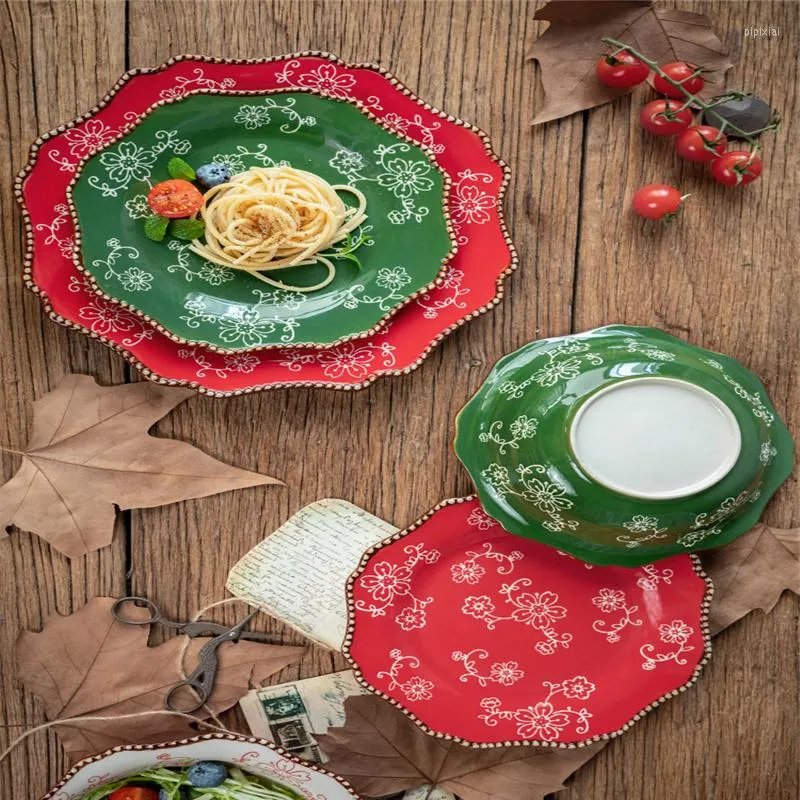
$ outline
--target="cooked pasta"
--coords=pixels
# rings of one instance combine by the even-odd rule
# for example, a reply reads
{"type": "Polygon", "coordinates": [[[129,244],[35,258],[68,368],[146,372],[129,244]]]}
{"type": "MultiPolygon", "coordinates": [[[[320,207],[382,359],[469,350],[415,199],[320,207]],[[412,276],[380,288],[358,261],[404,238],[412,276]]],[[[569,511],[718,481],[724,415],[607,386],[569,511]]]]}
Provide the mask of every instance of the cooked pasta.
{"type": "Polygon", "coordinates": [[[205,223],[204,239],[194,239],[190,246],[191,250],[210,262],[226,267],[245,271],[262,281],[280,288],[302,292],[309,292],[326,286],[334,277],[335,267],[326,251],[344,238],[366,219],[366,199],[361,191],[351,186],[331,184],[313,173],[286,166],[273,167],[253,167],[206,192],[199,214],[205,223]],[[279,270],[322,262],[328,269],[327,277],[313,286],[291,286],[266,274],[279,270]],[[337,192],[351,192],[357,200],[357,207],[348,208],[337,192]]]}

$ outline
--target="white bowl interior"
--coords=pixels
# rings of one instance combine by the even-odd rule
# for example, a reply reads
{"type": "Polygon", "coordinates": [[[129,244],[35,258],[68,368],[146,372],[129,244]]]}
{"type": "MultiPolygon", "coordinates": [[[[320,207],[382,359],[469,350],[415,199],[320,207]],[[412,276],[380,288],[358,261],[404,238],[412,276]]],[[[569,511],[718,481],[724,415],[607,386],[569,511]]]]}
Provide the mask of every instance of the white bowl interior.
{"type": "Polygon", "coordinates": [[[353,800],[355,795],[333,777],[290,759],[266,745],[244,739],[210,738],[169,746],[157,746],[151,749],[126,749],[96,757],[83,764],[61,785],[49,793],[43,800],[78,800],[91,789],[147,769],[162,767],[181,767],[199,760],[215,760],[237,765],[244,771],[280,782],[312,800],[353,800]]]}
{"type": "Polygon", "coordinates": [[[579,409],[570,427],[570,443],[576,458],[587,474],[601,485],[627,496],[652,500],[686,497],[700,492],[721,480],[735,465],[741,451],[741,431],[733,413],[720,399],[702,387],[678,379],[658,377],[639,377],[619,381],[592,395],[579,409]]]}

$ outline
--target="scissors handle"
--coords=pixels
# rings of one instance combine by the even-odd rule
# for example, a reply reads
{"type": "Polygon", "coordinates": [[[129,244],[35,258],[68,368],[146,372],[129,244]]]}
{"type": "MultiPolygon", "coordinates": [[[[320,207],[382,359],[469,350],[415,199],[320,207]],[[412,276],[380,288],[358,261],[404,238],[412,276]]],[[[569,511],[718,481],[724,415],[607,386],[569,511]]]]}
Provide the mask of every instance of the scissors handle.
{"type": "Polygon", "coordinates": [[[152,601],[144,597],[128,596],[119,599],[114,603],[111,609],[111,613],[114,619],[122,623],[130,625],[149,625],[155,623],[159,623],[168,624],[163,621],[159,607],[152,601]],[[145,606],[149,612],[149,617],[142,619],[134,619],[125,615],[124,610],[130,603],[140,608],[145,606]]]}
{"type": "Polygon", "coordinates": [[[191,676],[173,685],[166,694],[164,700],[164,705],[167,710],[188,714],[198,710],[206,703],[209,695],[208,691],[204,685],[205,681],[199,681],[191,676]],[[191,699],[189,703],[185,704],[179,702],[179,693],[185,694],[191,699]],[[193,690],[194,696],[189,692],[183,691],[186,688],[193,690]]]}

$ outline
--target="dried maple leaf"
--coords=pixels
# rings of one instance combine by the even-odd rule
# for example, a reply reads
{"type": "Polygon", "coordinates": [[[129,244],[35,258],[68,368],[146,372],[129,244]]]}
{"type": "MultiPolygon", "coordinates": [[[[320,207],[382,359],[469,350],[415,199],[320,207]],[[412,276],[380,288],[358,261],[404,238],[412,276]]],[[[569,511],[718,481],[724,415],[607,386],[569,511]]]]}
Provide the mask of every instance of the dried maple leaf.
{"type": "Polygon", "coordinates": [[[601,40],[608,36],[630,45],[649,58],[661,63],[684,60],[703,66],[711,72],[705,75],[706,85],[700,95],[705,99],[723,92],[726,71],[733,65],[705,15],[671,9],[661,9],[644,0],[611,0],[605,3],[594,0],[552,0],[534,14],[534,19],[550,21],[550,27],[530,46],[528,57],[539,62],[546,103],[534,119],[533,124],[545,122],[606,103],[626,94],[632,90],[615,90],[600,83],[595,74],[595,63],[608,48],[601,40]]]}
{"type": "Polygon", "coordinates": [[[711,633],[715,634],[756,608],[768,612],[774,608],[785,589],[800,594],[800,528],[782,530],[759,523],[753,530],[719,550],[702,554],[703,566],[715,585],[709,618],[711,633]]]}
{"type": "Polygon", "coordinates": [[[477,749],[428,735],[403,713],[387,702],[375,696],[352,696],[345,701],[346,726],[328,729],[328,733],[317,737],[323,750],[331,758],[326,767],[348,780],[357,792],[366,796],[385,796],[424,784],[449,790],[463,800],[535,800],[563,788],[562,781],[604,746],[604,742],[577,749],[554,749],[517,747],[477,749]]]}
{"type": "Polygon", "coordinates": [[[150,507],[254,485],[282,483],[272,478],[225,465],[185,442],[148,436],[147,430],[174,407],[192,395],[191,391],[144,382],[107,387],[98,386],[90,376],[70,374],[52,391],[34,403],[33,432],[27,449],[19,453],[24,461],[13,479],[0,488],[0,527],[13,523],[42,537],[67,556],[75,557],[111,543],[116,504],[122,509],[150,507]]]}
{"type": "MultiPolygon", "coordinates": [[[[43,702],[48,719],[62,719],[80,716],[115,716],[151,710],[163,710],[165,692],[179,679],[178,658],[185,639],[180,635],[156,647],[147,647],[149,627],[126,625],[114,620],[110,612],[114,599],[98,597],[70,616],[49,618],[40,633],[24,632],[17,641],[17,669],[23,685],[43,702]]],[[[188,719],[163,714],[134,719],[86,722],[56,726],[56,731],[70,759],[74,761],[121,744],[168,741],[195,734],[188,719]]],[[[270,645],[241,640],[218,649],[219,665],[209,706],[216,714],[231,707],[250,689],[259,685],[268,677],[301,657],[306,648],[270,645]]],[[[197,653],[207,639],[192,639],[184,662],[190,666],[196,663],[197,653]]],[[[145,619],[148,610],[134,607],[125,611],[132,618],[145,619]]],[[[202,720],[210,715],[202,708],[193,716],[202,720]]]]}

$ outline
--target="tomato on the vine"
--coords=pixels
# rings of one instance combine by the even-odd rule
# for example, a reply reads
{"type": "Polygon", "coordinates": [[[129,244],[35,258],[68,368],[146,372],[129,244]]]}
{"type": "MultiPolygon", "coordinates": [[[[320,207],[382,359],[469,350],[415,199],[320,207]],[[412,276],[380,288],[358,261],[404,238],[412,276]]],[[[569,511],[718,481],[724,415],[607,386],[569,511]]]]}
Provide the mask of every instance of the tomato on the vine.
{"type": "Polygon", "coordinates": [[[713,160],[725,152],[727,144],[727,138],[718,128],[704,125],[695,125],[687,129],[676,138],[675,145],[676,150],[680,156],[687,160],[695,162],[704,162],[713,160]]]}
{"type": "Polygon", "coordinates": [[[601,83],[613,88],[630,88],[643,82],[649,74],[649,67],[630,53],[623,51],[602,56],[596,65],[596,74],[601,83]]]}
{"type": "Polygon", "coordinates": [[[158,800],[159,796],[158,792],[149,788],[133,786],[129,786],[119,788],[110,794],[108,800],[158,800]]]}
{"type": "Polygon", "coordinates": [[[724,185],[746,185],[756,180],[762,172],[762,161],[756,154],[746,151],[729,151],[712,161],[710,168],[711,174],[716,181],[724,185]]]}
{"type": "Polygon", "coordinates": [[[634,193],[632,203],[633,210],[641,216],[650,219],[667,221],[675,217],[681,209],[683,198],[679,191],[671,186],[660,184],[649,184],[641,188],[634,193]]]}
{"type": "Polygon", "coordinates": [[[658,73],[654,76],[653,84],[656,91],[673,99],[685,99],[687,94],[696,95],[705,86],[705,81],[702,75],[702,69],[687,62],[672,62],[660,67],[661,71],[674,81],[681,84],[684,91],[674,86],[658,73]]]}
{"type": "Polygon", "coordinates": [[[692,111],[688,108],[684,108],[682,103],[672,100],[655,100],[645,104],[640,113],[640,123],[645,130],[657,136],[674,136],[686,130],[693,122],[692,111]]]}

